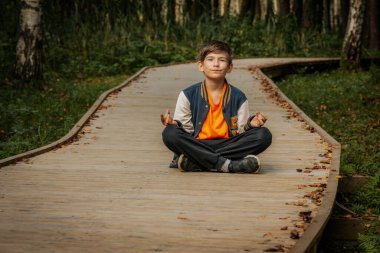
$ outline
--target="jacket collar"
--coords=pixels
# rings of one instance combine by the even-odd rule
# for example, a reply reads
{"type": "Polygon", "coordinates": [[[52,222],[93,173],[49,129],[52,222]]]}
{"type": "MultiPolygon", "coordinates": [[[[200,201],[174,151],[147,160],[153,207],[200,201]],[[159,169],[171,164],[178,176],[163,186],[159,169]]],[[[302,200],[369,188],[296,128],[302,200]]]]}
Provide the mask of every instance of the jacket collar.
{"type": "MultiPolygon", "coordinates": [[[[224,81],[225,82],[227,86],[224,95],[222,105],[223,108],[229,103],[231,95],[231,86],[225,78],[224,81]]],[[[206,81],[204,80],[201,85],[201,97],[208,103],[209,103],[208,98],[206,86],[206,81]]]]}

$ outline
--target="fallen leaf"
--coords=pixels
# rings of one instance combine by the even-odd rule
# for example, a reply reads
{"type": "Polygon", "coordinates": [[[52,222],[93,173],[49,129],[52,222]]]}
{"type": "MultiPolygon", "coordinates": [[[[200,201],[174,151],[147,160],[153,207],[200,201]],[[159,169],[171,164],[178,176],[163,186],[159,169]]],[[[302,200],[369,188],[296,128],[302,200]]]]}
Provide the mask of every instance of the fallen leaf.
{"type": "Polygon", "coordinates": [[[330,164],[330,159],[326,158],[327,159],[323,159],[319,162],[321,163],[328,164],[330,164]]]}
{"type": "Polygon", "coordinates": [[[299,232],[295,229],[293,229],[290,233],[290,238],[295,239],[299,239],[300,237],[299,236],[299,232]]]}
{"type": "Polygon", "coordinates": [[[303,229],[304,227],[304,223],[298,222],[294,224],[295,227],[303,229]]]}
{"type": "Polygon", "coordinates": [[[270,236],[272,237],[273,236],[271,232],[268,232],[264,234],[263,237],[270,236]]]}
{"type": "Polygon", "coordinates": [[[277,245],[272,247],[271,247],[264,250],[264,252],[285,252],[285,249],[283,248],[286,248],[282,245],[277,245]]]}

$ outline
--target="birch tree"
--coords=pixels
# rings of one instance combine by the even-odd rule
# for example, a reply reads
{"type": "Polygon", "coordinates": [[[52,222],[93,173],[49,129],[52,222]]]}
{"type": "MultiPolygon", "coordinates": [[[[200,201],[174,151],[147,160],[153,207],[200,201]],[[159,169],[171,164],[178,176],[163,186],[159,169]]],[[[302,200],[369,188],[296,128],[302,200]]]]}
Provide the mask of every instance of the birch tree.
{"type": "Polygon", "coordinates": [[[21,81],[23,86],[29,85],[40,86],[42,85],[43,78],[42,73],[42,23],[41,19],[42,13],[42,8],[41,6],[42,0],[21,0],[20,23],[20,33],[16,48],[16,56],[15,77],[21,81]]]}
{"type": "Polygon", "coordinates": [[[219,3],[219,12],[220,16],[224,16],[224,15],[228,14],[228,12],[230,4],[230,0],[220,0],[219,3]]]}
{"type": "Polygon", "coordinates": [[[346,69],[353,70],[357,69],[359,66],[361,55],[361,48],[362,30],[364,18],[365,8],[365,0],[350,0],[350,8],[349,17],[343,44],[342,53],[341,66],[346,69]]]}
{"type": "Polygon", "coordinates": [[[269,15],[269,9],[270,7],[269,0],[260,0],[260,12],[261,16],[260,18],[261,22],[265,23],[265,25],[268,21],[269,15]]]}

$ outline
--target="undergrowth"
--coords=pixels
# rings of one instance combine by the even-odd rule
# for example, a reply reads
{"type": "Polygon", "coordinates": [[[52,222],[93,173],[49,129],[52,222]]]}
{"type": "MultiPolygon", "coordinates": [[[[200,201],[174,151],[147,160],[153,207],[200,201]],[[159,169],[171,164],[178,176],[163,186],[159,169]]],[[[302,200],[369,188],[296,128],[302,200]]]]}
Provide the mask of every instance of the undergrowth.
{"type": "Polygon", "coordinates": [[[119,84],[127,78],[126,74],[117,76],[73,81],[70,82],[57,78],[48,86],[41,90],[37,90],[32,88],[20,89],[8,86],[0,88],[0,159],[33,149],[55,141],[64,136],[84,114],[104,91],[119,84]]]}

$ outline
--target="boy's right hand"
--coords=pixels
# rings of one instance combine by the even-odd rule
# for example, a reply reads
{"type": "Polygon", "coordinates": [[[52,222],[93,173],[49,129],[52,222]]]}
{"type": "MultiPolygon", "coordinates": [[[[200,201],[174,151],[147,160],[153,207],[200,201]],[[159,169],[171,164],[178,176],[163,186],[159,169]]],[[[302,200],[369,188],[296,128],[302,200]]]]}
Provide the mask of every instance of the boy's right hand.
{"type": "Polygon", "coordinates": [[[162,124],[166,126],[171,125],[177,125],[177,122],[173,120],[173,119],[170,114],[170,110],[168,108],[165,113],[166,114],[161,114],[161,120],[162,124]]]}

